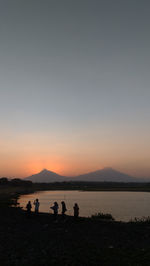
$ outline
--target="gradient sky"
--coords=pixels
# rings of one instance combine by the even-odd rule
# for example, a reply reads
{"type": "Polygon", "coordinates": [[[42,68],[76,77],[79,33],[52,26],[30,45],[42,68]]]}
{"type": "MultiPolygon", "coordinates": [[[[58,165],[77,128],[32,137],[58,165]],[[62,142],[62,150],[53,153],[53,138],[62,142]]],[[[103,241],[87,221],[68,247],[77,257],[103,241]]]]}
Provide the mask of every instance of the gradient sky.
{"type": "Polygon", "coordinates": [[[0,7],[0,176],[23,177],[34,173],[46,168],[61,174],[74,175],[103,168],[109,166],[136,176],[150,176],[150,14],[150,0],[144,0],[12,0],[0,0],[0,7]]]}

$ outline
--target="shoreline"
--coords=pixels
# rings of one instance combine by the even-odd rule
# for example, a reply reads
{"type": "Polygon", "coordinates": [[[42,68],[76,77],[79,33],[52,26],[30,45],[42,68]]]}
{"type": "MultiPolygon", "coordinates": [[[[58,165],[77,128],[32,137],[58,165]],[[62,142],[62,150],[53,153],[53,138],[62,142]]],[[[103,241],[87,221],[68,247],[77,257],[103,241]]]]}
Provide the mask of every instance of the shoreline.
{"type": "Polygon", "coordinates": [[[23,190],[19,192],[19,188],[18,188],[4,195],[0,194],[0,209],[1,213],[0,226],[0,246],[1,266],[38,266],[36,265],[43,266],[47,265],[56,266],[96,266],[100,265],[107,266],[149,266],[150,256],[150,221],[142,221],[126,222],[112,221],[101,219],[84,218],[79,217],[76,221],[73,216],[67,215],[65,221],[62,219],[61,215],[58,215],[58,222],[55,222],[52,214],[48,213],[39,213],[37,216],[33,211],[30,218],[27,217],[27,213],[19,207],[10,207],[10,203],[11,203],[24,193],[28,194],[35,192],[30,190],[23,190]],[[2,205],[2,198],[6,202],[2,205]]]}

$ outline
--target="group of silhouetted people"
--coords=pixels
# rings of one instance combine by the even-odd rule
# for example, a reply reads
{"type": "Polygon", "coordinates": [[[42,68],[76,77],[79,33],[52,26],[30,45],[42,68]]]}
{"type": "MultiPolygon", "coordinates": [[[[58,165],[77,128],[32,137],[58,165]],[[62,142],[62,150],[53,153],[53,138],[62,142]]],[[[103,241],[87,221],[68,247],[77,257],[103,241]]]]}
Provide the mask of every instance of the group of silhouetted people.
{"type": "MultiPolygon", "coordinates": [[[[54,218],[56,221],[57,219],[59,206],[57,202],[55,200],[54,205],[49,208],[53,210],[54,218]]],[[[66,212],[67,210],[66,205],[64,201],[62,201],[61,204],[62,208],[61,212],[62,218],[65,218],[66,212]]],[[[73,207],[74,213],[74,218],[78,218],[79,214],[79,207],[77,203],[75,203],[73,207]]],[[[33,203],[35,207],[35,213],[37,214],[39,213],[39,209],[40,203],[38,199],[36,199],[33,203]]],[[[27,205],[26,206],[28,218],[31,214],[31,210],[32,208],[31,201],[28,201],[27,205]]]]}
{"type": "MultiPolygon", "coordinates": [[[[36,199],[36,201],[35,199],[33,203],[35,207],[35,213],[38,214],[39,210],[39,208],[40,204],[38,199],[36,199]]],[[[30,216],[32,207],[31,202],[32,201],[28,201],[27,205],[26,206],[28,216],[30,216]]]]}

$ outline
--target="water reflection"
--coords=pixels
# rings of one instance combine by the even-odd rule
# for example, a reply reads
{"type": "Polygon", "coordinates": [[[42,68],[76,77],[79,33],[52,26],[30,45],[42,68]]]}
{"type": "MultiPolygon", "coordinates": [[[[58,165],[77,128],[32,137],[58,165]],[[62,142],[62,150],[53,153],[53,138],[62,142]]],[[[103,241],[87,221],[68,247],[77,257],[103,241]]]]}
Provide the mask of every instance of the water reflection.
{"type": "Polygon", "coordinates": [[[54,201],[57,201],[59,205],[59,214],[61,211],[61,200],[65,201],[67,206],[67,215],[73,215],[73,206],[75,202],[78,202],[80,209],[80,216],[87,217],[98,212],[111,213],[113,217],[117,220],[128,221],[132,218],[137,217],[149,216],[150,197],[150,193],[144,192],[93,192],[71,191],[46,191],[42,192],[38,192],[33,194],[25,195],[21,196],[20,201],[19,199],[20,206],[25,207],[29,199],[33,203],[34,199],[39,197],[40,203],[40,212],[51,212],[50,207],[54,201]]]}

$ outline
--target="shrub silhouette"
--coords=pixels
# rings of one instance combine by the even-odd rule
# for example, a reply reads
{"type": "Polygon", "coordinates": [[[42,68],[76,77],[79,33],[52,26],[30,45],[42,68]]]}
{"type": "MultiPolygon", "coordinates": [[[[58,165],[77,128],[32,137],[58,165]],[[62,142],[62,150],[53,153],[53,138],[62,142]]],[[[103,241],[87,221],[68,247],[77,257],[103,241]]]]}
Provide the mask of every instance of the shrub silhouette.
{"type": "Polygon", "coordinates": [[[91,216],[92,219],[95,220],[101,220],[101,219],[114,221],[115,220],[113,216],[110,214],[105,213],[107,214],[105,214],[101,212],[100,212],[98,213],[97,213],[91,216]]]}

